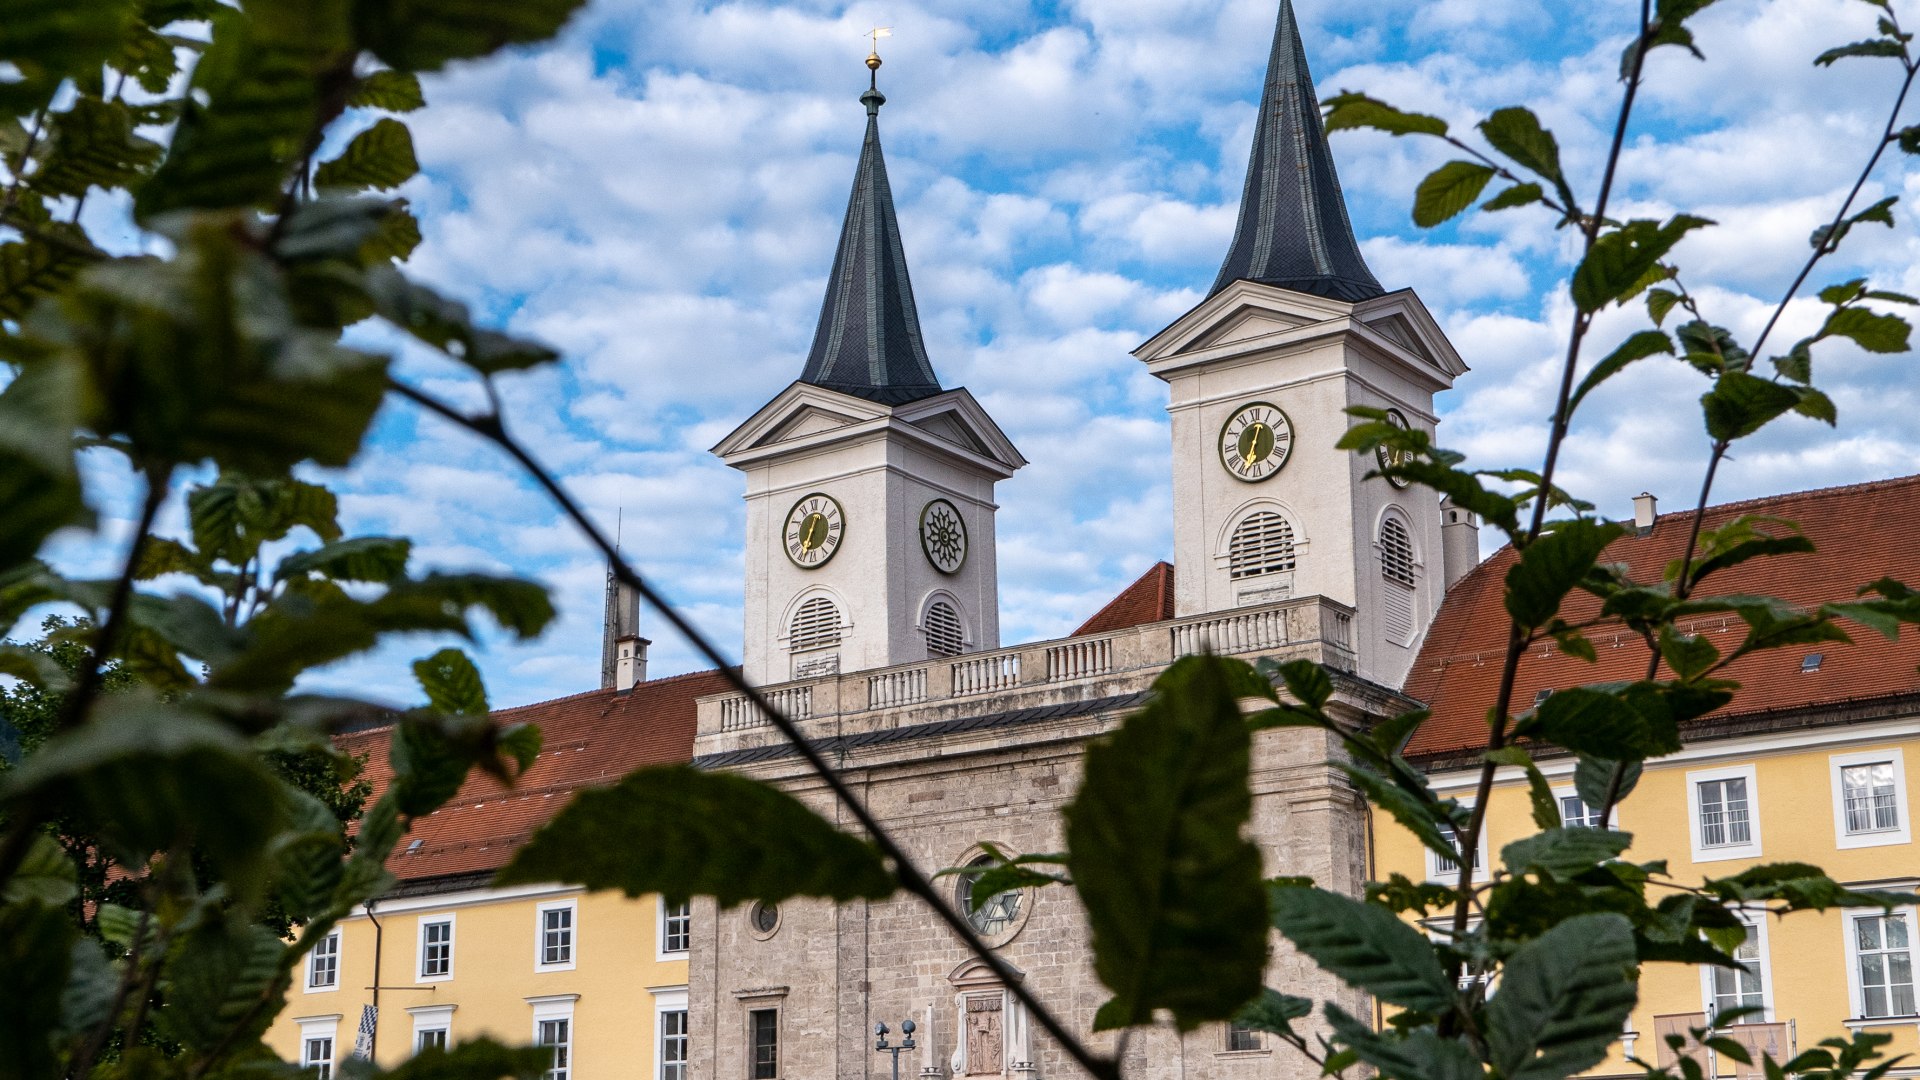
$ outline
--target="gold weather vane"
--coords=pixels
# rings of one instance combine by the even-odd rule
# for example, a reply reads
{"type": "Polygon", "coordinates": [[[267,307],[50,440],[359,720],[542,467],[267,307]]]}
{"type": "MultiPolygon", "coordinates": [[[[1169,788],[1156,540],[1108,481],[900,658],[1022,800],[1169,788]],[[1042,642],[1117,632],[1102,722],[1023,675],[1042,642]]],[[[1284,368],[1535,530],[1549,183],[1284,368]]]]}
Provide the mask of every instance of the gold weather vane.
{"type": "Polygon", "coordinates": [[[872,48],[866,62],[870,70],[876,71],[882,62],[877,51],[878,40],[891,36],[892,31],[891,27],[874,27],[867,32],[872,42],[872,48]]]}

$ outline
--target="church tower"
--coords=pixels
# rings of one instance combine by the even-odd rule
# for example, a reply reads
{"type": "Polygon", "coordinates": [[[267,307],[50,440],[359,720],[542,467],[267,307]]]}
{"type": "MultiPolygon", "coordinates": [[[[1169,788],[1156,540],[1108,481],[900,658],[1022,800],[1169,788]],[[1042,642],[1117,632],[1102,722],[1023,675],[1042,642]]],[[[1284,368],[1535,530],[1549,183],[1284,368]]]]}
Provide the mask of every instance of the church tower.
{"type": "MultiPolygon", "coordinates": [[[[876,117],[885,99],[870,78],[865,138],[813,343],[800,378],[720,442],[712,451],[747,477],[744,675],[758,685],[999,647],[994,485],[1027,463],[967,389],[942,389],[925,350],[884,162],[876,117]]],[[[867,64],[877,77],[880,58],[870,54],[867,64]]]]}
{"type": "Polygon", "coordinates": [[[1291,0],[1281,1],[1235,236],[1208,298],[1134,352],[1171,390],[1176,614],[1182,616],[1317,594],[1356,608],[1353,643],[1361,676],[1398,687],[1444,591],[1440,508],[1432,493],[1365,476],[1376,462],[1334,447],[1354,421],[1344,410],[1357,405],[1389,410],[1392,419],[1432,432],[1436,419],[1432,398],[1467,369],[1425,307],[1409,289],[1386,293],[1366,265],[1352,231],[1328,146],[1291,0]]]}

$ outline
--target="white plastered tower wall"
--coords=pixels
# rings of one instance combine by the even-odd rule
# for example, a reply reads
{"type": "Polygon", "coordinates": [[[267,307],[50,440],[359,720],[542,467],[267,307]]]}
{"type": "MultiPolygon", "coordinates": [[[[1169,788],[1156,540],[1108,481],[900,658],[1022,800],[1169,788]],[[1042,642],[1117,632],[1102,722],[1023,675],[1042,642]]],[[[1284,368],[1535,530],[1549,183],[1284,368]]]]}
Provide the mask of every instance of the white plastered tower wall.
{"type": "Polygon", "coordinates": [[[1445,594],[1440,509],[1431,491],[1367,477],[1376,459],[1334,447],[1356,420],[1345,413],[1352,405],[1394,409],[1412,426],[1432,434],[1437,420],[1432,399],[1467,369],[1425,308],[1408,289],[1353,304],[1243,280],[1221,290],[1135,351],[1151,373],[1169,383],[1172,437],[1176,616],[1210,613],[1291,596],[1321,595],[1356,608],[1355,648],[1359,675],[1384,686],[1401,686],[1422,633],[1445,594]],[[1285,465],[1262,481],[1244,482],[1223,466],[1218,446],[1222,427],[1238,408],[1265,401],[1286,413],[1294,435],[1285,465]],[[1293,531],[1297,563],[1291,572],[1232,579],[1227,547],[1236,523],[1259,509],[1279,513],[1293,531]],[[1389,597],[1389,589],[1403,589],[1382,574],[1380,540],[1383,520],[1398,515],[1411,539],[1414,577],[1411,595],[1389,597]],[[1405,618],[1387,616],[1390,605],[1404,605],[1405,618]]]}
{"type": "Polygon", "coordinates": [[[999,647],[994,485],[1027,463],[964,387],[895,406],[796,382],[713,448],[716,454],[746,475],[744,675],[755,684],[778,683],[816,673],[863,670],[924,659],[929,655],[922,622],[931,599],[944,598],[959,611],[966,651],[999,647]],[[817,491],[837,501],[845,524],[839,547],[825,564],[805,569],[789,559],[783,546],[785,520],[796,501],[817,491]],[[967,556],[952,575],[937,571],[921,548],[920,513],[934,499],[945,499],[957,509],[967,529],[967,556]],[[789,635],[798,606],[815,596],[830,599],[840,615],[840,641],[829,647],[796,652],[789,635]]]}

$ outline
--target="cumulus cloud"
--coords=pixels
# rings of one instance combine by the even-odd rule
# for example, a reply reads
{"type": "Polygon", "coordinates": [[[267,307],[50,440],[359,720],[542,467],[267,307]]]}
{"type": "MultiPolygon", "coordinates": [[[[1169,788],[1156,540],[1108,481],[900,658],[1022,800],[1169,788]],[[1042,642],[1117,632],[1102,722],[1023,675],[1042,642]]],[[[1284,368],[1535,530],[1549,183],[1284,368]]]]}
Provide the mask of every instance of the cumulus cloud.
{"type": "MultiPolygon", "coordinates": [[[[881,131],[930,353],[946,384],[968,386],[1033,462],[998,492],[1003,637],[1010,642],[1066,633],[1170,548],[1166,390],[1127,353],[1202,298],[1232,233],[1274,13],[1274,0],[1078,0],[1047,6],[1004,0],[920,0],[897,4],[599,0],[552,46],[451,69],[427,82],[432,108],[412,119],[424,175],[407,186],[426,233],[413,270],[497,323],[551,342],[567,356],[560,369],[501,380],[512,423],[649,574],[736,655],[740,636],[742,481],[706,449],[800,373],[863,134],[866,28],[888,24],[881,131]]],[[[1682,245],[1688,285],[1710,317],[1751,339],[1864,157],[1895,74],[1859,60],[1815,70],[1811,55],[1872,31],[1848,0],[1725,0],[1695,20],[1706,62],[1667,48],[1653,62],[1613,205],[1623,215],[1699,212],[1720,222],[1682,245]]],[[[1430,140],[1341,132],[1332,144],[1368,261],[1387,287],[1415,287],[1474,370],[1441,399],[1440,441],[1488,467],[1538,462],[1572,318],[1560,285],[1580,254],[1577,236],[1534,211],[1474,212],[1430,235],[1409,224],[1413,187],[1454,152],[1430,140]]],[[[1575,190],[1590,199],[1618,105],[1617,64],[1638,5],[1390,0],[1367,8],[1297,0],[1322,97],[1350,88],[1444,117],[1463,138],[1494,108],[1526,102],[1554,129],[1575,190]]],[[[422,564],[532,573],[553,585],[562,619],[543,640],[526,646],[487,636],[481,661],[501,703],[577,692],[596,675],[602,563],[502,457],[433,419],[390,408],[362,462],[336,478],[353,528],[416,536],[422,564]]],[[[1823,347],[1816,371],[1842,412],[1842,431],[1795,419],[1738,453],[1721,474],[1725,498],[1910,472],[1920,463],[1909,360],[1823,347]]],[[[1635,365],[1591,398],[1568,445],[1561,478],[1618,514],[1644,488],[1677,505],[1696,487],[1704,451],[1697,415],[1700,376],[1658,358],[1635,365]]],[[[1863,229],[1812,284],[1858,276],[1920,292],[1920,252],[1906,224],[1863,229]]],[[[93,573],[112,564],[134,483],[101,468],[103,532],[62,538],[62,561],[93,573]]],[[[313,683],[411,700],[404,661],[433,643],[406,642],[318,674],[313,683]]],[[[402,372],[470,407],[485,396],[453,368],[405,351],[402,372]]],[[[1595,326],[1586,364],[1647,322],[1639,309],[1607,313],[1595,326]]],[[[656,675],[704,665],[648,617],[656,675]]],[[[1920,195],[1920,176],[1901,158],[1884,164],[1868,193],[1920,195]]],[[[1798,303],[1776,332],[1780,349],[1819,324],[1818,304],[1798,303]]]]}

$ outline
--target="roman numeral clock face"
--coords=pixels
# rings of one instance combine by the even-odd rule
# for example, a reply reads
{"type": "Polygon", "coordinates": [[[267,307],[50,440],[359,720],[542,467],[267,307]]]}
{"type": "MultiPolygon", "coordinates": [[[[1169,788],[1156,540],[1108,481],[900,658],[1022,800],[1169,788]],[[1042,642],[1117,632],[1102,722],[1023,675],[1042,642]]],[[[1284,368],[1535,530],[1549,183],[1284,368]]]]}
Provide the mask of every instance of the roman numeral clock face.
{"type": "Polygon", "coordinates": [[[841,508],[835,500],[823,493],[813,493],[802,497],[792,508],[787,516],[783,536],[783,547],[791,561],[805,569],[816,568],[826,563],[836,553],[844,534],[844,522],[841,508]]]}
{"type": "Polygon", "coordinates": [[[1293,438],[1290,421],[1284,412],[1268,402],[1253,402],[1235,411],[1222,427],[1219,442],[1219,452],[1223,464],[1230,473],[1242,481],[1255,482],[1267,479],[1282,468],[1289,457],[1293,438]]]}

